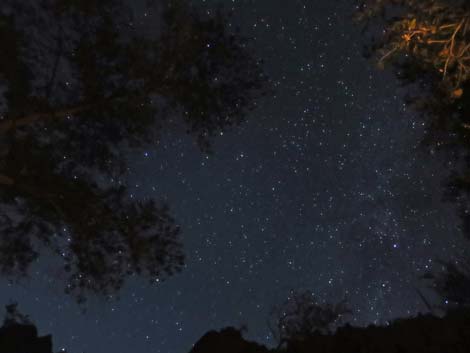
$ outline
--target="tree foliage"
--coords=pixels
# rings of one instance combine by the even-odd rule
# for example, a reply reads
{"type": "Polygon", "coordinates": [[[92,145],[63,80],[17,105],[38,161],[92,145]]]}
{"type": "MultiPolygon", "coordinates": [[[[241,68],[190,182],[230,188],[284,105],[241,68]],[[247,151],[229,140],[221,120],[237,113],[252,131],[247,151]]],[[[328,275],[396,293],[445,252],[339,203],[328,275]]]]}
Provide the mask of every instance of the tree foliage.
{"type": "MultiPolygon", "coordinates": [[[[423,144],[431,149],[445,152],[447,157],[445,167],[450,175],[445,184],[445,199],[456,204],[462,223],[462,229],[465,236],[470,239],[470,2],[463,0],[368,0],[360,2],[358,18],[366,24],[364,28],[368,38],[367,47],[367,54],[376,58],[378,64],[382,67],[387,65],[392,68],[402,82],[409,87],[407,102],[419,113],[426,123],[426,132],[423,144]]],[[[428,274],[424,277],[433,280],[432,286],[442,298],[453,304],[468,305],[470,298],[470,274],[468,265],[465,261],[458,264],[451,262],[441,262],[443,271],[439,273],[428,274]]]]}
{"type": "Polygon", "coordinates": [[[461,261],[454,262],[444,261],[440,261],[442,271],[434,273],[428,273],[423,278],[432,280],[431,286],[443,300],[445,304],[443,307],[444,309],[453,308],[454,306],[461,307],[470,307],[470,257],[461,261]]]}
{"type": "Polygon", "coordinates": [[[270,330],[273,336],[278,342],[280,346],[291,341],[301,341],[306,339],[317,331],[321,333],[330,333],[333,328],[340,323],[344,316],[351,313],[344,300],[336,304],[322,303],[317,302],[312,292],[308,291],[292,291],[290,295],[282,304],[273,307],[269,315],[268,324],[270,330]]]}
{"type": "Polygon", "coordinates": [[[6,311],[3,323],[3,327],[20,324],[21,325],[30,325],[31,321],[28,315],[26,315],[20,312],[18,308],[18,303],[14,302],[11,303],[6,305],[6,311]]]}
{"type": "Polygon", "coordinates": [[[455,203],[462,220],[462,228],[465,235],[470,238],[470,64],[470,2],[462,0],[369,0],[360,2],[358,18],[363,21],[367,40],[367,54],[375,57],[380,67],[388,64],[402,82],[408,86],[407,103],[420,113],[426,124],[426,133],[422,143],[432,151],[444,151],[448,157],[445,167],[449,172],[449,179],[446,183],[446,199],[455,203]]]}
{"type": "Polygon", "coordinates": [[[380,14],[385,21],[384,30],[373,46],[373,51],[379,57],[378,61],[380,65],[410,57],[427,70],[434,71],[442,77],[442,85],[449,97],[454,98],[460,98],[464,92],[462,86],[470,77],[470,9],[467,2],[462,0],[369,0],[361,4],[359,18],[370,20],[380,14]]]}
{"type": "Polygon", "coordinates": [[[136,26],[129,1],[112,0],[92,1],[39,0],[27,1],[3,0],[0,7],[0,69],[0,272],[10,276],[24,276],[39,255],[41,245],[51,249],[63,260],[65,270],[70,274],[65,289],[82,300],[87,292],[107,294],[118,290],[128,275],[142,274],[154,282],[181,270],[184,259],[179,238],[179,228],[171,216],[167,205],[150,200],[139,201],[129,197],[126,184],[126,150],[157,142],[168,121],[180,118],[203,150],[209,150],[211,137],[242,122],[263,91],[266,81],[258,61],[250,54],[246,39],[226,28],[227,15],[220,11],[209,14],[192,8],[185,0],[156,0],[150,9],[155,25],[150,29],[136,26]]]}

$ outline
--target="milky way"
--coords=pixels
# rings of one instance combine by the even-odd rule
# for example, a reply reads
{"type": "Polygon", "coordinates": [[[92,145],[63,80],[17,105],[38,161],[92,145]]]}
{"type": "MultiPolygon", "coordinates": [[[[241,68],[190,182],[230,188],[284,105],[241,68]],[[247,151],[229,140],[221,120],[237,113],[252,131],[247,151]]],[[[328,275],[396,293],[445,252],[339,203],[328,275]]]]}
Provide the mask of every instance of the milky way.
{"type": "MultiPolygon", "coordinates": [[[[167,200],[182,230],[187,262],[184,271],[163,283],[153,286],[138,280],[131,281],[116,301],[91,300],[85,315],[72,300],[64,295],[47,261],[36,266],[30,281],[11,286],[4,285],[0,298],[6,303],[10,298],[19,301],[21,310],[31,315],[42,333],[53,333],[56,350],[65,346],[71,352],[165,352],[184,353],[206,331],[227,326],[248,326],[247,337],[270,345],[271,339],[266,321],[270,307],[283,301],[291,289],[310,289],[322,300],[335,301],[346,298],[354,310],[350,319],[354,324],[383,323],[390,319],[427,311],[414,289],[427,286],[419,276],[433,267],[437,258],[449,259],[462,251],[459,227],[452,205],[442,202],[442,183],[446,175],[442,156],[431,153],[419,145],[424,129],[422,122],[404,105],[403,90],[390,73],[378,71],[371,62],[363,58],[360,29],[353,22],[354,1],[232,0],[224,3],[235,11],[230,24],[252,39],[250,46],[257,57],[261,58],[274,87],[274,92],[256,103],[258,107],[242,126],[214,139],[214,154],[206,155],[199,150],[192,139],[181,134],[177,128],[162,132],[158,145],[130,153],[130,177],[134,198],[153,197],[167,200]]],[[[148,22],[149,15],[139,8],[139,20],[148,22]]],[[[201,1],[210,10],[218,1],[201,1]]],[[[423,290],[430,300],[440,300],[429,291],[423,290]]]]}

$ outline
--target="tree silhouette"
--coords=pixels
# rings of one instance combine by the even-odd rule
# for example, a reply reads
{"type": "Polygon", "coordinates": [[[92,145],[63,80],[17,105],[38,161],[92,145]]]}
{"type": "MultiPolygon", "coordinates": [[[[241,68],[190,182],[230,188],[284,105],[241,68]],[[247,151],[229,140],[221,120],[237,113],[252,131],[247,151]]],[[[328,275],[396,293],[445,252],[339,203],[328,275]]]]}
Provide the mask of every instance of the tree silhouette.
{"type": "Polygon", "coordinates": [[[461,0],[369,0],[360,2],[358,18],[363,21],[367,40],[366,53],[377,58],[379,66],[389,65],[404,84],[409,86],[407,102],[421,115],[426,124],[426,133],[422,143],[432,151],[444,151],[448,157],[444,168],[452,173],[446,183],[446,199],[455,203],[462,221],[463,233],[470,238],[470,113],[470,2],[461,0]]]}
{"type": "Polygon", "coordinates": [[[308,291],[292,291],[289,297],[281,304],[272,308],[268,319],[268,326],[273,336],[278,341],[278,347],[291,341],[301,341],[306,339],[316,332],[325,333],[330,333],[334,326],[339,324],[344,316],[351,313],[344,300],[337,304],[321,304],[316,301],[312,292],[308,291]]]}
{"type": "Polygon", "coordinates": [[[88,292],[108,294],[119,290],[128,275],[143,275],[154,282],[181,270],[184,259],[179,238],[179,228],[171,216],[167,205],[150,200],[140,201],[130,197],[126,187],[126,151],[157,142],[165,124],[180,118],[203,150],[210,151],[210,137],[240,123],[262,93],[266,81],[258,61],[250,54],[245,38],[226,29],[227,15],[218,10],[210,14],[191,8],[185,0],[152,1],[155,28],[138,27],[125,1],[113,0],[39,0],[29,1],[3,0],[0,5],[0,51],[7,54],[0,57],[0,272],[15,278],[26,275],[30,266],[39,256],[41,246],[52,249],[63,261],[65,270],[70,274],[65,289],[82,301],[88,292]]]}
{"type": "MultiPolygon", "coordinates": [[[[453,202],[457,207],[458,213],[462,221],[463,235],[470,239],[470,2],[463,0],[362,0],[359,7],[358,18],[366,24],[364,28],[368,38],[367,54],[377,58],[379,66],[389,65],[408,88],[407,102],[421,115],[426,124],[426,133],[422,144],[432,151],[443,151],[447,157],[445,168],[450,174],[445,183],[445,200],[453,202]]],[[[428,274],[424,277],[433,280],[432,286],[447,302],[466,306],[470,299],[470,274],[468,265],[465,261],[459,264],[441,261],[443,272],[428,274]]]]}
{"type": "Polygon", "coordinates": [[[440,307],[446,310],[456,307],[470,307],[470,259],[468,257],[462,261],[453,262],[445,261],[439,261],[443,271],[438,272],[428,273],[423,276],[426,279],[432,280],[430,287],[434,289],[436,292],[443,300],[445,304],[440,307]]]}
{"type": "Polygon", "coordinates": [[[20,324],[21,325],[30,325],[31,323],[29,316],[21,313],[18,308],[18,303],[14,302],[13,302],[5,306],[6,310],[6,313],[4,318],[3,327],[8,326],[20,324]]]}

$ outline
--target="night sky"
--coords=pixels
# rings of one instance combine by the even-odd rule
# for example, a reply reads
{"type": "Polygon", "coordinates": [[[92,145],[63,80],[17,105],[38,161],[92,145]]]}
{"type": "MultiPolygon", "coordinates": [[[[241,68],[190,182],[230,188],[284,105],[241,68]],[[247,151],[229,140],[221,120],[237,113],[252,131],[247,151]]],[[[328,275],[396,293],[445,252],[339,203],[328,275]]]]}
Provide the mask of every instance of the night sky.
{"type": "MultiPolygon", "coordinates": [[[[202,154],[190,136],[185,136],[176,124],[163,132],[158,145],[130,153],[130,180],[135,198],[151,197],[167,200],[182,230],[187,262],[183,272],[158,285],[150,286],[144,280],[134,279],[123,289],[120,300],[91,299],[84,314],[71,298],[63,294],[63,280],[57,277],[53,263],[47,257],[34,267],[30,280],[12,286],[2,281],[1,302],[18,301],[20,310],[30,315],[42,334],[53,333],[54,351],[66,346],[70,353],[188,352],[197,339],[210,329],[246,325],[248,338],[272,345],[266,321],[270,307],[283,301],[291,289],[311,289],[320,300],[337,301],[346,297],[354,312],[350,320],[357,325],[376,323],[427,311],[414,289],[427,286],[418,277],[434,266],[436,258],[451,259],[463,252],[459,223],[452,205],[442,202],[442,184],[446,174],[445,157],[418,146],[424,130],[422,121],[404,105],[404,90],[389,72],[377,70],[371,62],[362,57],[362,40],[359,27],[352,23],[354,0],[231,0],[224,4],[235,9],[231,24],[253,40],[251,45],[256,56],[264,60],[264,66],[275,88],[274,92],[261,100],[243,125],[215,138],[213,155],[202,154]]],[[[152,16],[139,8],[138,18],[147,23],[152,16]]],[[[424,288],[425,295],[432,301],[441,300],[424,288]]],[[[218,1],[201,1],[210,10],[218,1]]]]}

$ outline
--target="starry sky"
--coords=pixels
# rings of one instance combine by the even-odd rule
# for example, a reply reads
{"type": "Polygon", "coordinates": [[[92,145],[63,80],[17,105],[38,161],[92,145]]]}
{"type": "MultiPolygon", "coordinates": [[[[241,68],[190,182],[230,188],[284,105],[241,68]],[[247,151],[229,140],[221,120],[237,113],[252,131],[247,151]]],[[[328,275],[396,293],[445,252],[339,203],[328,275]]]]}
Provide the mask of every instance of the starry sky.
{"type": "MultiPolygon", "coordinates": [[[[426,287],[418,277],[435,266],[435,258],[452,259],[465,251],[453,205],[442,202],[442,182],[446,175],[445,157],[418,146],[424,130],[423,122],[404,105],[404,90],[390,72],[378,70],[362,56],[363,41],[359,28],[353,22],[354,0],[211,0],[193,0],[195,4],[211,9],[221,3],[235,11],[230,24],[252,39],[252,53],[264,60],[264,67],[274,86],[274,92],[261,100],[242,126],[214,139],[214,154],[206,155],[176,126],[162,132],[158,145],[129,153],[131,190],[135,198],[153,197],[168,201],[182,230],[187,262],[183,272],[158,285],[150,286],[143,280],[132,279],[121,293],[119,300],[90,299],[85,314],[73,300],[62,293],[63,283],[54,270],[54,263],[46,257],[33,269],[30,280],[14,285],[1,281],[0,301],[5,304],[12,299],[18,301],[21,310],[31,316],[42,334],[53,333],[55,351],[65,346],[70,353],[139,352],[185,353],[206,331],[227,326],[248,326],[247,337],[269,345],[273,344],[266,324],[269,308],[284,301],[291,289],[309,289],[322,301],[335,301],[347,298],[354,312],[350,319],[356,325],[375,323],[427,311],[414,289],[426,287]]],[[[137,16],[141,22],[151,21],[151,15],[137,5],[137,16]]],[[[433,302],[442,300],[423,288],[426,296],[433,302]]]]}

